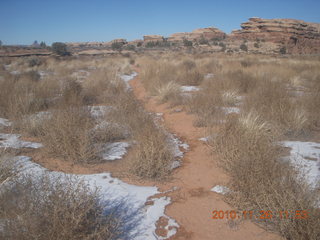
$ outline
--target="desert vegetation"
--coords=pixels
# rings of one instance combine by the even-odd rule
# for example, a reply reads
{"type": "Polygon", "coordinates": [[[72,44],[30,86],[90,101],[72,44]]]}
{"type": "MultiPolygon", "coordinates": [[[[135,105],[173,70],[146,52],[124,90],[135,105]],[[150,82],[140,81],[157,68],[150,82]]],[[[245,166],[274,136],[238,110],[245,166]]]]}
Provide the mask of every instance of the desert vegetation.
{"type": "MultiPolygon", "coordinates": [[[[152,57],[148,60],[141,58],[139,62],[142,66],[141,77],[145,87],[150,93],[158,97],[160,102],[169,102],[174,106],[178,104],[197,116],[194,126],[205,127],[210,134],[208,139],[213,152],[219,154],[216,162],[230,177],[229,187],[230,191],[226,194],[225,199],[240,210],[250,211],[267,210],[277,214],[285,210],[291,212],[303,210],[309,213],[302,219],[281,219],[277,217],[256,221],[268,230],[277,232],[287,239],[316,239],[320,238],[319,225],[319,183],[310,186],[300,168],[283,159],[286,150],[278,142],[293,139],[306,141],[315,139],[319,140],[319,86],[320,66],[318,57],[303,57],[289,58],[258,56],[230,56],[222,55],[210,56],[184,55],[166,55],[156,59],[152,57]],[[183,85],[197,86],[200,90],[188,94],[180,92],[183,85]]],[[[241,50],[246,51],[244,43],[241,50]]]]}

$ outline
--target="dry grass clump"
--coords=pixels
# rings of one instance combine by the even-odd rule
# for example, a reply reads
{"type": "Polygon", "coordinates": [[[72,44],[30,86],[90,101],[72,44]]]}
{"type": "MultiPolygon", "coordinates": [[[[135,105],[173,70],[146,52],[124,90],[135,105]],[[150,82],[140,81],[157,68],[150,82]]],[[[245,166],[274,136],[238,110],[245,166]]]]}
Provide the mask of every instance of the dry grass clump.
{"type": "Polygon", "coordinates": [[[5,151],[0,149],[0,187],[5,183],[9,181],[17,175],[17,172],[15,168],[15,162],[11,155],[8,154],[4,152],[5,151]]]}
{"type": "Polygon", "coordinates": [[[130,168],[133,173],[139,177],[150,179],[158,180],[162,180],[166,179],[169,175],[171,171],[171,165],[174,160],[174,156],[169,144],[167,137],[164,132],[160,130],[151,125],[142,130],[137,137],[138,145],[135,150],[133,160],[130,168]]]}
{"type": "Polygon", "coordinates": [[[29,114],[47,109],[51,103],[51,99],[55,96],[58,88],[57,84],[49,81],[40,82],[29,76],[28,77],[24,76],[23,77],[15,76],[8,77],[0,81],[0,86],[1,90],[0,95],[0,112],[2,116],[9,118],[13,120],[18,119],[23,115],[29,114]]]}
{"type": "Polygon", "coordinates": [[[303,180],[297,176],[297,170],[292,167],[287,163],[280,161],[281,151],[280,147],[274,144],[274,137],[270,137],[269,127],[256,117],[248,116],[246,120],[233,117],[229,118],[227,122],[213,141],[212,145],[219,154],[222,166],[231,177],[230,186],[232,190],[228,195],[227,198],[232,204],[243,210],[252,210],[257,217],[257,221],[269,229],[277,231],[283,236],[288,239],[318,239],[320,235],[319,226],[320,222],[319,213],[316,205],[319,200],[316,190],[311,190],[303,180]],[[271,211],[274,216],[270,219],[260,219],[260,210],[271,211]],[[308,218],[304,219],[294,219],[298,210],[308,211],[308,218]],[[287,219],[280,219],[279,211],[288,211],[291,217],[287,219]]]}
{"type": "Polygon", "coordinates": [[[302,103],[306,112],[306,116],[307,116],[310,123],[312,129],[319,130],[320,128],[320,113],[319,109],[320,105],[320,74],[317,74],[309,83],[309,87],[307,91],[303,97],[302,98],[302,103]]]}
{"type": "Polygon", "coordinates": [[[0,195],[0,213],[1,225],[0,238],[11,240],[43,239],[47,240],[70,239],[91,239],[93,240],[118,239],[125,236],[124,227],[124,217],[114,204],[108,201],[102,203],[100,193],[96,190],[91,190],[87,184],[75,178],[57,177],[53,178],[48,175],[44,175],[36,177],[29,175],[25,175],[19,177],[9,185],[2,187],[0,195]]]}
{"type": "Polygon", "coordinates": [[[296,99],[292,98],[288,89],[284,83],[279,81],[275,81],[264,79],[265,80],[260,80],[258,86],[245,98],[244,107],[245,111],[250,111],[253,109],[259,113],[259,115],[276,126],[280,129],[286,134],[299,134],[307,130],[308,126],[308,120],[303,113],[304,112],[299,103],[296,99]]]}
{"type": "Polygon", "coordinates": [[[43,128],[43,132],[41,136],[41,139],[45,146],[45,150],[51,155],[55,157],[61,157],[67,160],[79,162],[87,162],[86,163],[95,161],[97,157],[97,151],[91,129],[94,127],[92,118],[91,117],[89,111],[84,108],[74,107],[67,107],[69,108],[54,111],[51,118],[46,121],[43,128]]]}
{"type": "Polygon", "coordinates": [[[157,96],[160,102],[163,103],[170,101],[168,100],[174,101],[172,100],[177,100],[174,102],[177,102],[178,98],[181,93],[180,88],[180,86],[174,82],[171,81],[163,85],[157,89],[157,96]]]}

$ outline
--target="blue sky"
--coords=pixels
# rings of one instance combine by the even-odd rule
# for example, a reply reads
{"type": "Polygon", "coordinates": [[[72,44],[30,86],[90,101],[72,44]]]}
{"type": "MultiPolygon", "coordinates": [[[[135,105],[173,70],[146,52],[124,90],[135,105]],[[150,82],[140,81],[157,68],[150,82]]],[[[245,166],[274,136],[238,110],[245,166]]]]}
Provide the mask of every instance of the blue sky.
{"type": "Polygon", "coordinates": [[[176,32],[192,31],[197,28],[214,26],[228,33],[234,29],[239,29],[241,23],[246,21],[250,17],[256,16],[264,18],[292,18],[304,20],[310,22],[320,22],[320,0],[293,0],[289,1],[273,0],[258,1],[250,0],[217,0],[170,0],[87,0],[0,0],[0,39],[5,44],[30,44],[35,40],[44,41],[48,44],[57,41],[67,42],[84,41],[109,41],[116,38],[125,38],[129,40],[141,39],[143,35],[152,34],[158,34],[166,36],[176,32]]]}

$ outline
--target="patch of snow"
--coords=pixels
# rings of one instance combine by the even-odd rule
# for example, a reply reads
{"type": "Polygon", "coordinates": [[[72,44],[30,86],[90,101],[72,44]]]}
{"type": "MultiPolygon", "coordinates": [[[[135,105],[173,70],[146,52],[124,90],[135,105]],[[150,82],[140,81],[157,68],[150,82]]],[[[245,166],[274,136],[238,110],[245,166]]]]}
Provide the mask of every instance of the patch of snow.
{"type": "Polygon", "coordinates": [[[20,73],[20,71],[14,70],[16,71],[11,71],[10,74],[15,75],[21,74],[20,73]]]}
{"type": "Polygon", "coordinates": [[[55,171],[49,171],[41,166],[31,161],[31,157],[19,156],[18,161],[19,170],[25,173],[30,173],[35,177],[39,176],[44,173],[46,173],[53,178],[66,179],[75,176],[87,182],[92,189],[98,188],[103,198],[111,202],[121,202],[125,201],[125,206],[129,209],[125,209],[126,216],[128,215],[127,223],[130,230],[128,233],[128,239],[139,240],[149,240],[166,239],[175,234],[179,225],[172,219],[165,215],[165,207],[171,202],[169,197],[151,198],[156,194],[160,193],[156,187],[152,187],[138,186],[127,184],[116,178],[113,178],[110,173],[91,174],[85,175],[67,174],[55,171]],[[165,238],[160,237],[156,235],[156,224],[160,217],[164,217],[168,219],[168,225],[166,229],[170,230],[165,238]],[[149,200],[153,201],[153,205],[144,205],[149,200]],[[129,226],[134,224],[134,228],[129,226]],[[131,217],[135,223],[133,223],[131,217]]]}
{"type": "Polygon", "coordinates": [[[11,122],[7,119],[3,118],[0,118],[0,127],[3,126],[1,127],[6,127],[11,126],[11,122]]]}
{"type": "Polygon", "coordinates": [[[89,106],[88,108],[92,117],[95,118],[102,118],[102,117],[106,116],[106,114],[111,112],[114,108],[115,107],[109,106],[105,106],[102,105],[98,106],[89,106]]]}
{"type": "Polygon", "coordinates": [[[129,81],[130,81],[136,77],[138,75],[137,72],[133,72],[132,74],[128,75],[124,74],[126,75],[122,75],[121,74],[120,79],[124,81],[127,87],[127,89],[131,89],[130,84],[129,86],[129,81]]]}
{"type": "Polygon", "coordinates": [[[211,190],[213,192],[214,192],[224,195],[228,193],[229,191],[230,193],[230,189],[228,187],[220,185],[218,185],[214,186],[211,190]]]}
{"type": "Polygon", "coordinates": [[[186,151],[189,149],[189,145],[186,143],[184,143],[178,138],[173,134],[169,133],[167,133],[168,137],[168,139],[171,144],[172,151],[174,155],[174,157],[178,158],[182,158],[184,153],[179,149],[182,148],[186,151]]]}
{"type": "Polygon", "coordinates": [[[235,113],[239,114],[240,112],[240,108],[236,107],[222,107],[222,110],[227,114],[235,113]]]}
{"type": "Polygon", "coordinates": [[[181,161],[177,160],[174,160],[171,164],[170,169],[172,170],[177,168],[181,166],[181,161]]]}
{"type": "Polygon", "coordinates": [[[207,79],[214,77],[214,74],[213,73],[209,73],[205,75],[204,78],[207,79]]]}
{"type": "Polygon", "coordinates": [[[198,91],[201,89],[199,87],[193,86],[181,86],[181,91],[183,92],[187,92],[198,91]]]}
{"type": "Polygon", "coordinates": [[[199,141],[208,142],[210,138],[210,136],[206,137],[203,137],[198,139],[199,141]]]}
{"type": "Polygon", "coordinates": [[[289,141],[285,141],[281,142],[282,146],[291,148],[290,155],[287,159],[288,159],[293,166],[296,166],[299,171],[301,171],[301,174],[305,174],[306,179],[311,186],[315,186],[315,185],[320,179],[320,143],[312,142],[289,141]]]}
{"type": "Polygon", "coordinates": [[[1,134],[0,132],[0,147],[7,148],[13,148],[17,149],[22,148],[39,148],[43,146],[41,143],[39,143],[24,141],[20,140],[20,138],[21,136],[17,134],[1,134]]]}
{"type": "Polygon", "coordinates": [[[127,148],[130,147],[130,144],[126,142],[113,142],[115,143],[111,143],[103,144],[102,149],[103,149],[101,153],[104,160],[111,161],[119,159],[123,159],[122,158],[127,152],[127,148]]]}

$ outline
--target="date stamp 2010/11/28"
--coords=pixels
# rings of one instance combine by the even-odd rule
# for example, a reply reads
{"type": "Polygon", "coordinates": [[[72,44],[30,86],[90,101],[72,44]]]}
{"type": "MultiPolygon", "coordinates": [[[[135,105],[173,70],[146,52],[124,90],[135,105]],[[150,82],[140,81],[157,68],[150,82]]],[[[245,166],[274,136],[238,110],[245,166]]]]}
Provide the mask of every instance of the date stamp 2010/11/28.
{"type": "Polygon", "coordinates": [[[256,211],[245,211],[225,210],[227,211],[219,210],[215,210],[213,211],[212,212],[212,219],[233,219],[231,220],[240,219],[248,220],[257,219],[266,220],[275,218],[282,219],[295,219],[300,220],[307,219],[309,216],[309,212],[305,210],[300,210],[290,211],[286,210],[280,211],[262,210],[256,211]]]}

